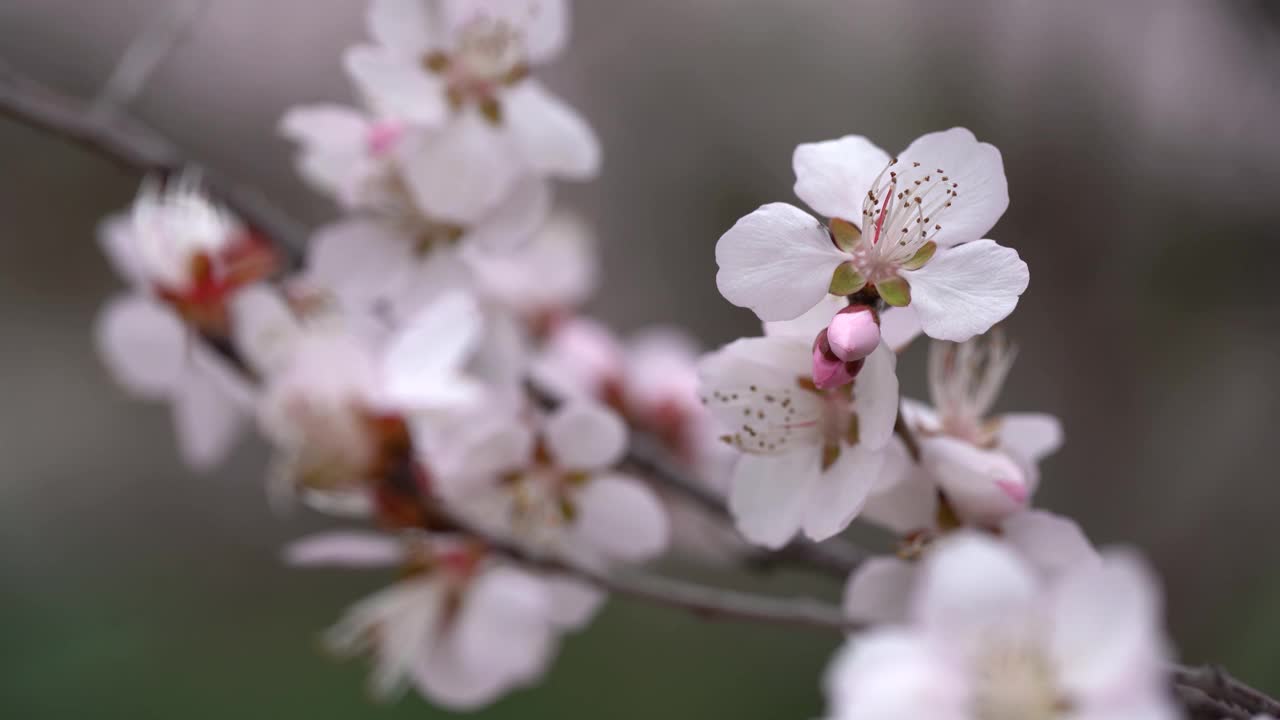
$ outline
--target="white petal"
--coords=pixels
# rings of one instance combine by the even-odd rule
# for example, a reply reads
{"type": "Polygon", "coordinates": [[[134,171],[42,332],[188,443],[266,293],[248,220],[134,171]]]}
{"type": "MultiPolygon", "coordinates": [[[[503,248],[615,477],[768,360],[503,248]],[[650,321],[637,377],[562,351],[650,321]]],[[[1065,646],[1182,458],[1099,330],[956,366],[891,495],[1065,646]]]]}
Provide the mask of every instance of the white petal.
{"type": "Polygon", "coordinates": [[[118,276],[132,284],[144,284],[146,280],[135,246],[132,216],[127,213],[118,213],[107,218],[100,223],[96,235],[102,250],[118,276]]]}
{"type": "Polygon", "coordinates": [[[383,46],[405,56],[421,55],[427,51],[435,48],[440,44],[439,31],[439,18],[434,16],[433,7],[427,0],[372,0],[368,8],[366,18],[372,37],[383,46]]]}
{"type": "Polygon", "coordinates": [[[629,562],[642,562],[655,558],[666,550],[669,540],[670,529],[666,511],[656,494],[647,486],[636,479],[620,475],[604,475],[592,478],[580,492],[575,495],[578,511],[574,532],[575,537],[585,545],[608,558],[629,562]]]}
{"type": "Polygon", "coordinates": [[[449,115],[443,84],[415,58],[401,57],[377,47],[357,46],[349,49],[344,57],[347,72],[380,115],[397,118],[422,126],[435,127],[445,122],[449,115]]]}
{"type": "Polygon", "coordinates": [[[1053,618],[1051,646],[1063,690],[1074,696],[1102,695],[1111,692],[1123,692],[1125,686],[1159,671],[1162,653],[1158,629],[1161,606],[1157,585],[1144,564],[1135,557],[1124,554],[1107,555],[1101,564],[1086,564],[1064,577],[1055,590],[1052,608],[1053,618]]]}
{"type": "Polygon", "coordinates": [[[285,366],[300,343],[302,330],[296,317],[278,289],[265,285],[256,285],[237,292],[231,301],[230,309],[233,320],[233,334],[235,346],[255,370],[263,374],[273,374],[285,366]]]}
{"type": "Polygon", "coordinates": [[[1001,155],[993,145],[978,142],[970,130],[958,128],[927,134],[914,141],[897,159],[905,167],[916,161],[927,168],[944,170],[950,182],[955,183],[957,196],[936,221],[943,226],[932,238],[943,247],[982,238],[1003,214],[1009,203],[1008,190],[1001,155]]]}
{"type": "Polygon", "coordinates": [[[490,215],[467,232],[465,238],[467,242],[479,244],[492,251],[507,253],[517,249],[526,244],[545,223],[551,202],[551,194],[547,182],[535,177],[527,177],[516,182],[510,193],[490,215]]]}
{"type": "Polygon", "coordinates": [[[583,317],[574,317],[561,324],[546,343],[534,369],[538,381],[546,383],[560,395],[586,399],[598,398],[609,383],[621,381],[625,362],[622,345],[605,324],[583,317]]]}
{"type": "Polygon", "coordinates": [[[896,557],[875,557],[863,563],[849,579],[844,592],[843,608],[847,616],[858,621],[868,623],[903,623],[907,619],[909,603],[918,573],[918,565],[896,557]]]}
{"type": "Polygon", "coordinates": [[[922,464],[933,476],[955,511],[965,520],[978,523],[996,522],[1025,508],[1030,492],[1025,474],[1020,466],[1005,454],[997,450],[986,450],[949,436],[921,437],[922,464]]]}
{"type": "Polygon", "coordinates": [[[850,640],[838,653],[825,679],[829,709],[827,716],[841,720],[901,720],[907,718],[935,720],[965,720],[971,717],[967,703],[969,695],[967,679],[960,668],[948,663],[948,657],[918,635],[896,630],[882,629],[863,634],[850,640]]]}
{"type": "Polygon", "coordinates": [[[961,632],[976,631],[988,623],[1004,621],[1027,608],[1037,595],[1036,579],[1030,567],[1003,545],[988,537],[969,532],[962,532],[942,540],[926,558],[913,604],[912,616],[930,627],[946,632],[950,629],[961,632]]]}
{"type": "Polygon", "coordinates": [[[443,639],[445,646],[423,658],[415,673],[416,684],[433,700],[452,709],[471,709],[492,701],[504,690],[527,683],[543,671],[554,649],[554,639],[550,622],[550,595],[545,584],[527,573],[499,566],[484,573],[468,588],[459,613],[443,639]]]}
{"type": "Polygon", "coordinates": [[[881,314],[881,340],[896,352],[903,352],[922,331],[918,313],[910,306],[904,307],[890,307],[881,314]]]}
{"type": "Polygon", "coordinates": [[[859,444],[872,449],[883,448],[892,437],[899,404],[899,386],[896,374],[896,356],[883,341],[866,359],[864,366],[854,381],[854,409],[858,417],[859,444]]]}
{"type": "Polygon", "coordinates": [[[388,398],[411,406],[428,408],[455,405],[473,397],[475,388],[468,386],[457,373],[480,339],[484,323],[479,307],[469,294],[454,291],[446,294],[411,318],[390,342],[383,357],[382,368],[388,398]]]}
{"type": "Polygon", "coordinates": [[[842,532],[862,509],[871,493],[880,481],[880,471],[884,462],[884,453],[860,444],[850,447],[843,447],[837,461],[829,468],[821,472],[810,494],[803,520],[803,532],[814,541],[825,540],[842,532]]]}
{"type": "Polygon", "coordinates": [[[551,621],[559,628],[574,630],[584,628],[598,611],[607,598],[606,594],[590,584],[564,576],[550,576],[545,579],[551,596],[551,621]]]}
{"type": "Polygon", "coordinates": [[[348,219],[321,228],[310,241],[305,278],[335,293],[342,303],[357,311],[366,311],[397,288],[403,286],[414,263],[411,238],[389,224],[370,219],[348,219]]]}
{"type": "Polygon", "coordinates": [[[427,443],[423,450],[432,460],[432,468],[441,473],[441,490],[448,490],[452,478],[474,478],[487,483],[495,476],[523,468],[530,462],[534,451],[534,435],[528,425],[517,417],[492,417],[487,411],[481,419],[460,424],[465,428],[460,434],[447,436],[447,442],[439,445],[427,443]]]}
{"type": "Polygon", "coordinates": [[[1037,463],[1045,457],[1057,451],[1063,443],[1063,430],[1060,422],[1055,416],[1039,413],[1008,413],[1000,416],[998,433],[1000,446],[1015,456],[1031,464],[1037,463]]]}
{"type": "Polygon", "coordinates": [[[534,63],[546,62],[562,49],[568,38],[570,17],[566,0],[446,0],[443,4],[448,29],[455,35],[478,16],[482,16],[501,20],[520,33],[524,48],[529,60],[534,63]]]}
{"type": "Polygon", "coordinates": [[[850,135],[834,140],[798,145],[793,154],[793,167],[796,177],[794,193],[819,214],[828,218],[840,218],[861,226],[863,202],[878,174],[886,168],[891,159],[887,153],[862,136],[850,135]]]}
{"type": "Polygon", "coordinates": [[[1003,537],[1045,577],[1055,576],[1077,567],[1097,563],[1099,556],[1078,525],[1070,519],[1044,511],[1028,510],[1009,517],[1001,526],[1003,537]]]}
{"type": "Polygon", "coordinates": [[[816,448],[803,448],[781,455],[766,456],[745,454],[739,459],[734,469],[729,505],[737,527],[746,539],[753,543],[771,548],[780,548],[798,532],[820,473],[820,454],[816,448]]]}
{"type": "Polygon", "coordinates": [[[309,536],[289,544],[284,551],[285,562],[291,565],[309,567],[331,567],[358,568],[394,566],[404,557],[401,545],[391,536],[371,532],[335,531],[309,536]]]}
{"type": "Polygon", "coordinates": [[[703,357],[698,366],[701,394],[707,409],[736,445],[750,452],[778,454],[801,448],[812,449],[816,455],[822,442],[821,420],[824,406],[820,395],[800,388],[797,381],[809,376],[811,358],[810,343],[790,337],[743,338],[703,357]]]}
{"type": "Polygon", "coordinates": [[[188,372],[173,396],[173,413],[179,450],[185,462],[196,470],[208,470],[225,458],[241,431],[245,414],[232,397],[213,379],[201,373],[188,372]]]}
{"type": "Polygon", "coordinates": [[[599,141],[591,127],[573,108],[532,80],[526,80],[502,95],[504,122],[511,133],[516,145],[525,161],[536,173],[576,180],[590,179],[598,173],[601,161],[601,151],[599,141]]]}
{"type": "Polygon", "coordinates": [[[294,107],[287,111],[280,123],[280,132],[287,138],[301,145],[297,164],[299,172],[307,182],[319,191],[343,197],[355,177],[363,173],[362,165],[370,161],[368,146],[369,119],[357,109],[335,104],[323,104],[294,107]]]}
{"type": "Polygon", "coordinates": [[[885,449],[887,456],[883,474],[897,481],[870,497],[860,516],[862,520],[876,524],[900,535],[905,535],[915,531],[932,528],[935,524],[938,501],[938,490],[932,476],[910,459],[900,441],[893,441],[885,449]]]}
{"type": "Polygon", "coordinates": [[[438,131],[409,134],[393,150],[403,175],[419,207],[431,218],[468,226],[480,221],[506,197],[517,178],[520,166],[511,159],[507,140],[475,112],[466,111],[459,114],[438,131]]]}
{"type": "Polygon", "coordinates": [[[545,428],[545,437],[553,458],[562,467],[577,470],[590,470],[610,466],[620,459],[627,443],[627,430],[624,422],[611,410],[591,402],[569,402],[549,418],[545,428]]]}
{"type": "Polygon", "coordinates": [[[722,295],[733,304],[753,310],[763,321],[794,320],[825,298],[835,268],[848,257],[834,246],[825,227],[804,211],[784,203],[772,203],[764,206],[742,218],[719,239],[716,247],[717,285],[722,295]]]}
{"type": "MultiPolygon", "coordinates": [[[[467,256],[486,292],[508,307],[515,309],[531,307],[537,311],[572,309],[585,302],[596,286],[598,273],[595,238],[589,226],[580,218],[569,213],[557,212],[544,222],[529,242],[520,247],[504,249],[499,252],[469,252],[467,256]]],[[[486,223],[472,231],[474,237],[486,223]]],[[[518,186],[512,196],[521,192],[518,186]]]]}
{"type": "Polygon", "coordinates": [[[791,320],[763,322],[765,336],[789,336],[798,338],[811,344],[822,330],[826,329],[836,314],[842,309],[848,306],[847,298],[828,294],[809,310],[791,320]]]}
{"type": "Polygon", "coordinates": [[[1030,282],[1028,268],[1015,251],[984,239],[940,252],[921,269],[902,273],[911,285],[911,307],[917,311],[924,332],[935,339],[962,342],[987,331],[1010,314],[1030,282]]]}
{"type": "Polygon", "coordinates": [[[191,341],[188,337],[188,331],[172,310],[149,298],[138,294],[114,298],[104,308],[96,323],[98,348],[109,371],[115,380],[128,391],[144,398],[157,398],[166,396],[173,392],[184,374],[191,341]]]}

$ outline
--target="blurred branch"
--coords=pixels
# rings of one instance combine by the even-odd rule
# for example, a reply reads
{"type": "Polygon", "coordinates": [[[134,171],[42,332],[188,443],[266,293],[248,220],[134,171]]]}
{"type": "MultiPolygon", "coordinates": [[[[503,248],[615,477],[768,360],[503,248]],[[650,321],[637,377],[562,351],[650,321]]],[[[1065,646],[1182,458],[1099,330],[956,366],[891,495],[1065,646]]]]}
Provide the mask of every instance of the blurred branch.
{"type": "Polygon", "coordinates": [[[198,167],[187,159],[163,136],[126,118],[108,117],[93,113],[89,104],[53,90],[19,73],[0,61],[0,115],[74,143],[129,170],[165,176],[184,171],[197,171],[210,195],[226,206],[252,227],[270,238],[294,259],[298,261],[307,233],[306,228],[271,204],[258,191],[234,184],[209,169],[198,167]]]}
{"type": "MultiPolygon", "coordinates": [[[[125,118],[95,115],[88,104],[52,90],[0,63],[0,114],[79,145],[100,156],[135,171],[165,175],[186,170],[198,170],[209,194],[273,241],[298,265],[307,229],[274,206],[254,190],[231,183],[207,170],[199,170],[162,136],[125,118]]],[[[773,598],[715,588],[649,575],[604,573],[571,565],[561,560],[535,555],[522,548],[459,525],[461,530],[477,536],[500,553],[543,570],[571,575],[609,591],[657,605],[685,610],[703,618],[749,621],[811,627],[844,633],[857,627],[837,609],[806,598],[773,598]]],[[[1260,713],[1280,717],[1280,702],[1248,686],[1218,668],[1171,667],[1171,685],[1184,708],[1194,719],[1245,720],[1260,713]]],[[[722,516],[727,512],[720,497],[667,466],[663,457],[632,450],[624,461],[630,466],[655,478],[710,512],[722,516]]],[[[842,546],[808,544],[789,545],[780,552],[847,574],[862,558],[861,551],[831,553],[842,546]]],[[[236,367],[245,367],[235,348],[224,344],[214,348],[236,367]]],[[[903,438],[910,448],[914,440],[908,431],[903,438]]]]}
{"type": "Polygon", "coordinates": [[[185,36],[197,18],[207,5],[208,0],[175,0],[170,7],[158,10],[144,29],[128,46],[89,111],[92,116],[105,119],[115,114],[136,97],[161,61],[170,54],[177,42],[185,36]]]}

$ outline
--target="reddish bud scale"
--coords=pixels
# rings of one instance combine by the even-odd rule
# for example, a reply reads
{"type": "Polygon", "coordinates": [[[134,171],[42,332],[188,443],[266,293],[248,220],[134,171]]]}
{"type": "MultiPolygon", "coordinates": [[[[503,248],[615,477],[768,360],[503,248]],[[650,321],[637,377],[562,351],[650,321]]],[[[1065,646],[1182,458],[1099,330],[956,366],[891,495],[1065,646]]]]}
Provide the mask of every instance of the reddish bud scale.
{"type": "Polygon", "coordinates": [[[160,299],[171,305],[184,321],[203,333],[218,337],[229,335],[229,322],[227,302],[236,291],[270,276],[278,268],[278,256],[261,235],[246,233],[231,242],[223,252],[216,256],[201,252],[191,258],[189,272],[191,280],[185,288],[177,289],[158,285],[154,290],[160,299]]]}

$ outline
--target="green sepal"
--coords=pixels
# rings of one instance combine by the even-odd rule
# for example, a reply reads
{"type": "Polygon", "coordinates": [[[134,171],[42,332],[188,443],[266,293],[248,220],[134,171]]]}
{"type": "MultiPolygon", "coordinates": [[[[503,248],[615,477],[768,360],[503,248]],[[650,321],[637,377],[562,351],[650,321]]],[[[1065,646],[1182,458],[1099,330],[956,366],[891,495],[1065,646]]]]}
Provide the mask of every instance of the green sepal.
{"type": "Polygon", "coordinates": [[[934,255],[937,249],[937,243],[933,241],[929,241],[922,246],[916,253],[901,266],[904,270],[915,270],[919,269],[929,262],[934,255]]]}
{"type": "Polygon", "coordinates": [[[852,252],[859,243],[861,236],[860,228],[845,220],[837,218],[832,218],[829,224],[830,231],[836,245],[842,250],[848,252],[852,252]]]}
{"type": "Polygon", "coordinates": [[[876,289],[881,298],[888,304],[895,307],[903,307],[910,304],[911,298],[910,285],[906,280],[900,277],[894,277],[882,281],[876,284],[876,289]]]}
{"type": "Polygon", "coordinates": [[[829,292],[834,295],[843,296],[852,295],[866,286],[866,279],[855,269],[851,263],[846,262],[840,264],[834,271],[829,287],[829,292]]]}

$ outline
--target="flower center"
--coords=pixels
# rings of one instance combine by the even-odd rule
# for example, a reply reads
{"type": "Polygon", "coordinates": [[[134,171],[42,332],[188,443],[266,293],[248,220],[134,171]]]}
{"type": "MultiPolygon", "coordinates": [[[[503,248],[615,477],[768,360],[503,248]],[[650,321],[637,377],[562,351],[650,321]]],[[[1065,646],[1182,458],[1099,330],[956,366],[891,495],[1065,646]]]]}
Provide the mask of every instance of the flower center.
{"type": "Polygon", "coordinates": [[[502,121],[502,110],[497,93],[500,88],[514,84],[528,76],[528,66],[524,60],[526,54],[522,33],[503,20],[481,15],[468,22],[460,31],[457,45],[452,53],[433,52],[423,57],[423,65],[430,71],[442,76],[447,86],[448,98],[455,109],[470,104],[476,105],[487,119],[496,125],[502,121]]]}
{"type": "Polygon", "coordinates": [[[978,659],[972,699],[972,715],[978,720],[1052,720],[1060,716],[1067,708],[1067,704],[1055,685],[1052,665],[1041,648],[1023,643],[997,643],[986,650],[978,659]]]}
{"type": "Polygon", "coordinates": [[[914,161],[907,167],[894,158],[876,179],[863,202],[863,231],[861,240],[853,251],[855,262],[864,277],[873,283],[896,275],[897,271],[918,255],[942,227],[940,221],[958,195],[959,183],[949,176],[943,168],[926,166],[914,161]]]}

